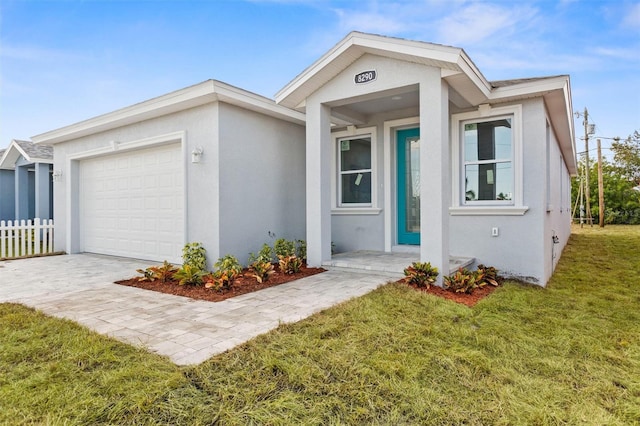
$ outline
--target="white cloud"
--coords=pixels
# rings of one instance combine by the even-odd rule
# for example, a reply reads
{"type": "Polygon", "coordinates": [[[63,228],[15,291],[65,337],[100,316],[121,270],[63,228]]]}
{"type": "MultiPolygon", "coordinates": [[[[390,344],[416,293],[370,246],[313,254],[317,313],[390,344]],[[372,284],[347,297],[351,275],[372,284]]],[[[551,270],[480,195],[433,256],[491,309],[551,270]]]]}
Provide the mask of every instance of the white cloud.
{"type": "Polygon", "coordinates": [[[467,45],[478,44],[484,40],[497,34],[503,37],[513,33],[522,26],[528,26],[537,16],[537,10],[528,6],[521,6],[510,8],[484,3],[472,3],[467,6],[450,14],[438,23],[439,38],[449,44],[458,45],[467,45]]]}
{"type": "Polygon", "coordinates": [[[622,21],[622,28],[629,28],[633,31],[640,35],[640,3],[636,3],[631,6],[627,12],[626,12],[622,21]]]}

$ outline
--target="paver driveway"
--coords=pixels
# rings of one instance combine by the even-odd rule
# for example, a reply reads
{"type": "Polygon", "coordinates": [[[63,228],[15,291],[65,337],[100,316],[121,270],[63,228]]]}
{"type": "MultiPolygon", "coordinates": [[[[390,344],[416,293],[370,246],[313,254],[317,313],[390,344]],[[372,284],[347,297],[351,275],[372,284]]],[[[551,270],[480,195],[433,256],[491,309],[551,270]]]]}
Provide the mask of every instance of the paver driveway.
{"type": "Polygon", "coordinates": [[[333,270],[278,286],[215,303],[196,300],[113,284],[117,280],[134,276],[136,269],[149,266],[149,262],[115,257],[86,254],[76,254],[6,261],[0,261],[0,302],[20,303],[40,310],[49,315],[73,320],[98,332],[169,357],[174,362],[181,365],[196,364],[270,330],[275,328],[282,322],[294,322],[346,300],[362,295],[390,280],[400,278],[397,274],[380,275],[338,270],[333,270]]]}

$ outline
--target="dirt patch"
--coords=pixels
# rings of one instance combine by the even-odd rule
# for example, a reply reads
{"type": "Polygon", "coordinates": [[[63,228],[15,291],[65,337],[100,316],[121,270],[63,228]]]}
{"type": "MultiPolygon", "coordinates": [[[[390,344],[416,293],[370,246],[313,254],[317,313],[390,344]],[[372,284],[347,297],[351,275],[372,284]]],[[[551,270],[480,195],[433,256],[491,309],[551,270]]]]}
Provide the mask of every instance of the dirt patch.
{"type": "Polygon", "coordinates": [[[459,303],[467,306],[472,307],[484,298],[491,294],[497,287],[490,285],[475,289],[472,294],[460,293],[456,293],[437,286],[432,285],[430,288],[420,288],[414,285],[406,283],[403,279],[397,282],[411,287],[419,291],[421,291],[459,303]]]}
{"type": "Polygon", "coordinates": [[[235,280],[232,288],[224,291],[216,291],[208,289],[203,286],[183,285],[179,285],[177,281],[171,281],[164,283],[157,281],[140,281],[136,278],[117,281],[116,284],[129,286],[175,295],[187,297],[194,299],[215,302],[275,286],[320,273],[326,270],[322,268],[314,268],[303,266],[299,272],[295,274],[286,274],[280,271],[279,266],[275,264],[275,271],[266,282],[258,283],[257,280],[249,275],[249,271],[245,269],[240,277],[235,280]]]}

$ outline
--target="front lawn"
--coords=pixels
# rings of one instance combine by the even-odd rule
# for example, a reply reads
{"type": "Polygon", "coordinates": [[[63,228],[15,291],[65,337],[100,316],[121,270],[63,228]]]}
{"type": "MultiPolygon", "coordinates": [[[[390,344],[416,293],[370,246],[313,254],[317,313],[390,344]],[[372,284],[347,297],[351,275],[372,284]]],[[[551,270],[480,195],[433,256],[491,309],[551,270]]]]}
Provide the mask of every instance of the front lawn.
{"type": "Polygon", "coordinates": [[[10,304],[0,305],[0,423],[15,424],[134,424],[328,424],[542,424],[639,424],[640,418],[640,226],[610,226],[606,228],[576,228],[548,289],[509,283],[471,309],[394,283],[296,324],[287,325],[195,367],[181,368],[160,357],[96,334],[70,322],[46,317],[28,308],[10,304]]]}

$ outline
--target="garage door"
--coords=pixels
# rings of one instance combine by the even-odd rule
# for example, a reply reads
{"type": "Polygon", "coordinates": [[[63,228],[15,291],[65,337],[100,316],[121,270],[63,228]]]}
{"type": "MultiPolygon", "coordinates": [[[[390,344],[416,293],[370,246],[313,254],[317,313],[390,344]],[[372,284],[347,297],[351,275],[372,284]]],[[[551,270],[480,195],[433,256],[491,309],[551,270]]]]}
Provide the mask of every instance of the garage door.
{"type": "Polygon", "coordinates": [[[180,144],[172,144],[81,160],[80,165],[80,186],[79,190],[80,204],[80,251],[159,261],[166,260],[178,263],[184,239],[184,208],[182,156],[180,144]]]}

